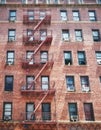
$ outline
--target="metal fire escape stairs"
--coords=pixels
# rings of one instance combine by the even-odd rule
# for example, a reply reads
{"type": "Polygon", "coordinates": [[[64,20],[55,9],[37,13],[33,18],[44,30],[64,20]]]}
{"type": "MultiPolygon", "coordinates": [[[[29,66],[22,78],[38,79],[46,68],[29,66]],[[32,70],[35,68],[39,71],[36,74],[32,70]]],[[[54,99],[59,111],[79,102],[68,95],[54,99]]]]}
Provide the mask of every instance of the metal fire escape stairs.
{"type": "MultiPolygon", "coordinates": [[[[41,104],[45,99],[49,93],[49,90],[45,90],[44,94],[40,94],[39,97],[42,96],[43,96],[37,105],[34,111],[32,112],[31,116],[32,118],[33,114],[35,114],[35,113],[41,104]]],[[[47,61],[43,66],[39,72],[36,76],[34,80],[32,82],[29,88],[29,90],[32,88],[33,84],[37,83],[36,82],[36,81],[41,74],[47,66],[49,64],[51,64],[47,61]]],[[[44,46],[44,43],[48,42],[49,38],[50,37],[46,37],[44,41],[41,42],[34,52],[31,57],[28,61],[28,64],[34,57],[34,56],[39,50],[42,46],[43,44],[44,46]]],[[[43,18],[45,19],[43,19],[35,26],[34,31],[35,34],[35,31],[39,30],[38,29],[48,17],[47,15],[43,18]]]]}

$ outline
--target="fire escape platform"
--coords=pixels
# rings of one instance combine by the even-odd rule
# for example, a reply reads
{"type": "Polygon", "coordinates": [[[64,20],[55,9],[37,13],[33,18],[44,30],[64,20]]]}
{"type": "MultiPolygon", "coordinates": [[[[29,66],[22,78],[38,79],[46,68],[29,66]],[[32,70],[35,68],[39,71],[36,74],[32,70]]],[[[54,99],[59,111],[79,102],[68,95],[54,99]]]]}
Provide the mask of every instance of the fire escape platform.
{"type": "Polygon", "coordinates": [[[28,93],[33,94],[33,96],[42,94],[42,95],[46,94],[47,90],[48,91],[48,95],[54,95],[55,93],[55,89],[45,90],[29,90],[25,89],[27,90],[21,89],[21,93],[24,94],[30,94],[28,93]]]}

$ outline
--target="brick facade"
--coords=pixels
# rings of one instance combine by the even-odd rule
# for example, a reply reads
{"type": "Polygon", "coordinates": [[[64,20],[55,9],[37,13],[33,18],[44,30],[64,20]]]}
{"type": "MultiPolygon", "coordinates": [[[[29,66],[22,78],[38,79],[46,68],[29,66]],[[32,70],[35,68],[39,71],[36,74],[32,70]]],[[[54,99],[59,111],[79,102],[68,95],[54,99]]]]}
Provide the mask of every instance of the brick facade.
{"type": "Polygon", "coordinates": [[[15,4],[8,4],[0,5],[0,58],[0,96],[0,130],[28,130],[75,130],[101,130],[101,114],[100,116],[101,108],[101,83],[99,79],[101,75],[101,66],[97,64],[95,52],[101,51],[101,40],[98,42],[94,42],[92,36],[92,29],[99,30],[101,37],[101,14],[100,16],[101,9],[101,5],[95,4],[79,4],[53,5],[39,5],[35,6],[34,4],[27,5],[15,4]],[[41,24],[37,30],[43,29],[52,30],[52,39],[51,43],[47,45],[43,44],[35,54],[36,59],[40,57],[40,51],[46,51],[53,55],[52,63],[49,63],[41,73],[40,72],[44,64],[37,63],[39,64],[31,68],[28,66],[24,68],[22,67],[23,59],[26,55],[26,51],[35,51],[39,45],[24,45],[23,40],[23,31],[29,29],[34,30],[37,24],[23,24],[23,17],[24,13],[28,10],[40,10],[45,9],[49,11],[51,15],[51,24],[41,24]],[[31,92],[22,92],[21,89],[26,83],[26,76],[32,76],[36,77],[40,73],[37,79],[35,85],[39,89],[41,85],[41,76],[48,76],[50,81],[50,90],[52,86],[55,92],[51,91],[51,90],[43,101],[43,97],[47,92],[39,91],[31,92]],[[23,118],[23,114],[26,112],[26,103],[34,103],[36,108],[39,102],[41,102],[36,111],[36,121],[28,121],[23,118]],[[51,103],[51,120],[47,121],[40,120],[42,113],[42,103],[51,103]],[[92,103],[93,107],[94,115],[94,121],[85,121],[84,103],[92,103]],[[68,103],[77,103],[78,120],[75,122],[70,121],[68,103]],[[3,121],[4,111],[4,103],[8,103],[12,103],[12,120],[3,121]],[[90,92],[82,92],[80,80],[80,76],[89,76],[90,92]],[[8,75],[13,75],[14,79],[13,84],[13,91],[5,91],[5,76],[10,76],[8,75]],[[66,80],[66,76],[74,76],[75,90],[71,92],[67,90],[66,80]],[[84,51],[86,59],[87,65],[78,65],[78,58],[77,51],[84,51]],[[64,56],[64,52],[69,51],[72,53],[72,65],[65,65],[64,56]],[[16,40],[12,42],[8,42],[8,29],[16,29],[16,40]],[[7,65],[7,51],[14,51],[14,65],[7,65]],[[75,39],[75,29],[81,29],[82,31],[83,41],[78,43],[75,39]],[[17,16],[15,22],[9,22],[9,10],[16,10],[17,16]],[[62,29],[69,30],[70,40],[65,42],[62,39],[62,29]],[[97,21],[89,21],[88,11],[93,9],[96,13],[97,21]],[[73,21],[72,10],[79,10],[80,16],[80,21],[73,21]],[[67,21],[61,21],[60,10],[64,10],[67,11],[67,21]]]}

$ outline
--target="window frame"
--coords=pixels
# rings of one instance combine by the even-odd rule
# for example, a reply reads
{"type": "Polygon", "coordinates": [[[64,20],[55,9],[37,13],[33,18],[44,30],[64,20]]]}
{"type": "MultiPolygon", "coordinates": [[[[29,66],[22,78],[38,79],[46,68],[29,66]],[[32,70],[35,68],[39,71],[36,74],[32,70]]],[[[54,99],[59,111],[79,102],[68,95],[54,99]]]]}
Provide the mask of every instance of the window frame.
{"type": "Polygon", "coordinates": [[[79,10],[73,10],[72,12],[73,16],[73,20],[76,21],[80,21],[80,14],[79,10]],[[75,17],[74,13],[78,13],[77,14],[75,17]]]}
{"type": "Polygon", "coordinates": [[[16,29],[8,29],[8,42],[12,42],[16,40],[16,29]],[[14,33],[12,35],[9,33],[14,33]]]}
{"type": "Polygon", "coordinates": [[[96,12],[95,10],[89,10],[88,12],[90,22],[91,21],[97,21],[96,12]],[[90,13],[94,14],[93,15],[92,17],[90,13]]]}
{"type": "Polygon", "coordinates": [[[40,54],[40,59],[41,63],[46,63],[48,60],[48,51],[41,51],[40,54]]]}
{"type": "Polygon", "coordinates": [[[35,84],[33,83],[33,86],[32,83],[34,80],[35,77],[31,75],[28,75],[26,76],[26,88],[27,90],[34,90],[35,89],[35,84]],[[30,78],[30,81],[29,81],[30,78]],[[30,88],[31,85],[31,88],[30,88]],[[29,83],[29,82],[31,82],[29,83]]]}
{"type": "Polygon", "coordinates": [[[68,103],[69,116],[71,122],[72,121],[78,120],[78,112],[77,103],[75,102],[72,102],[68,103]],[[71,106],[74,105],[74,107],[73,107],[71,112],[70,107],[71,106]],[[74,120],[73,118],[74,116],[74,120]],[[74,109],[76,110],[73,110],[74,109]]]}
{"type": "Polygon", "coordinates": [[[5,78],[5,86],[4,91],[13,91],[14,83],[14,76],[12,75],[6,75],[5,78]],[[7,82],[7,78],[13,78],[9,80],[12,80],[12,84],[10,81],[10,86],[7,82]],[[9,86],[9,90],[8,88],[9,86]]]}
{"type": "Polygon", "coordinates": [[[86,58],[85,51],[79,51],[77,52],[78,58],[78,64],[81,65],[86,65],[87,63],[86,58]],[[80,58],[80,56],[83,56],[83,58],[80,58]],[[80,55],[81,52],[82,55],[80,55]]]}
{"type": "Polygon", "coordinates": [[[12,108],[13,106],[12,106],[12,102],[3,102],[3,119],[4,121],[9,121],[9,120],[12,120],[12,108]],[[11,109],[6,111],[7,108],[6,108],[6,105],[11,105],[10,107],[11,109]],[[5,114],[6,113],[8,112],[9,113],[9,115],[8,114],[7,115],[5,114]],[[6,117],[5,116],[6,116],[6,117]]]}
{"type": "Polygon", "coordinates": [[[63,21],[67,21],[68,19],[67,10],[60,10],[60,14],[62,22],[63,21]]]}
{"type": "Polygon", "coordinates": [[[64,61],[65,65],[72,65],[73,63],[73,62],[72,59],[73,61],[72,56],[72,52],[70,51],[64,51],[64,61]],[[66,52],[68,56],[69,53],[70,57],[69,55],[70,58],[65,58],[65,56],[66,52]]]}
{"type": "Polygon", "coordinates": [[[75,81],[74,76],[72,76],[68,75],[67,77],[66,75],[66,86],[68,91],[75,91],[75,81]],[[70,81],[69,83],[69,79],[70,77],[70,81]],[[71,79],[72,79],[72,80],[71,81],[71,79]],[[71,82],[73,83],[70,83],[71,82]],[[71,88],[71,86],[72,86],[72,87],[71,88]]]}
{"type": "MultiPolygon", "coordinates": [[[[41,108],[42,106],[42,120],[51,120],[51,103],[45,102],[47,103],[42,103],[41,108]],[[44,109],[44,105],[50,105],[48,107],[50,108],[46,110],[44,110],[44,109]]],[[[46,108],[45,107],[45,109],[46,109],[46,108]]]]}
{"type": "MultiPolygon", "coordinates": [[[[95,119],[94,120],[94,115],[93,104],[91,103],[84,103],[83,106],[84,104],[84,108],[85,120],[88,121],[94,121],[95,119]],[[85,110],[85,105],[89,105],[91,107],[89,109],[91,110],[85,110]],[[90,117],[89,118],[89,116],[90,116],[90,117]],[[88,119],[87,120],[87,118],[88,118],[88,119]]],[[[87,107],[87,109],[88,109],[88,108],[87,107]]]]}
{"type": "Polygon", "coordinates": [[[100,65],[101,65],[101,55],[101,51],[95,51],[96,59],[97,64],[100,65]],[[97,57],[98,54],[100,54],[100,56],[97,57]]]}
{"type": "Polygon", "coordinates": [[[31,114],[31,112],[32,114],[35,108],[35,104],[31,102],[27,103],[26,102],[26,120],[35,120],[35,115],[34,113],[32,117],[31,114]],[[31,111],[30,112],[27,108],[28,108],[28,105],[32,105],[33,110],[31,111]],[[29,116],[28,113],[29,113],[31,117],[29,119],[28,116],[29,116]]]}
{"type": "Polygon", "coordinates": [[[78,42],[82,42],[83,40],[83,36],[82,29],[75,29],[75,40],[78,42]],[[77,34],[78,32],[79,34],[80,35],[77,34]]]}
{"type": "Polygon", "coordinates": [[[41,89],[44,90],[48,90],[50,87],[50,81],[49,76],[41,76],[41,89]],[[43,78],[47,79],[48,80],[43,80],[43,78]]]}
{"type": "Polygon", "coordinates": [[[16,15],[17,11],[15,10],[9,10],[9,20],[13,22],[16,20],[17,14],[16,15]],[[13,15],[11,14],[14,13],[13,15]]]}
{"type": "Polygon", "coordinates": [[[99,29],[92,29],[92,34],[93,40],[94,42],[98,42],[101,41],[100,33],[99,29]],[[98,35],[94,36],[94,34],[95,33],[98,35]]]}
{"type": "Polygon", "coordinates": [[[80,81],[82,92],[89,92],[90,90],[90,84],[89,77],[87,76],[80,76],[80,81]]]}
{"type": "Polygon", "coordinates": [[[14,65],[15,59],[15,52],[14,51],[10,51],[8,50],[6,54],[6,65],[14,65]],[[10,53],[12,56],[10,56],[12,58],[9,58],[9,57],[10,53]]]}
{"type": "Polygon", "coordinates": [[[68,29],[62,29],[62,40],[65,42],[70,41],[70,34],[68,29]]]}
{"type": "MultiPolygon", "coordinates": [[[[26,60],[29,61],[29,60],[34,53],[34,51],[32,50],[27,50],[26,53],[26,60]]],[[[34,56],[29,63],[29,65],[33,65],[35,62],[34,56]]]]}

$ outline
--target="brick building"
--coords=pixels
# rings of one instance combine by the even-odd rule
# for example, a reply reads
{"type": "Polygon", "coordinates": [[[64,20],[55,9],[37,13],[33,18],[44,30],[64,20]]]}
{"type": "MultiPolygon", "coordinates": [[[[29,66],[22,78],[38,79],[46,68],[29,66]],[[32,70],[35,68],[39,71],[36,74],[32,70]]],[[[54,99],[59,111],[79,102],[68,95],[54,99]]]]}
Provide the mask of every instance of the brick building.
{"type": "Polygon", "coordinates": [[[0,0],[0,61],[0,130],[101,130],[101,61],[101,0],[12,0],[0,0]]]}

